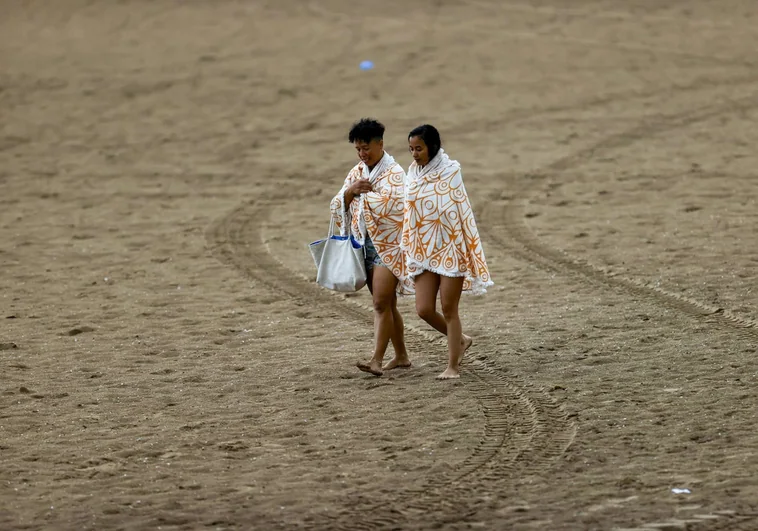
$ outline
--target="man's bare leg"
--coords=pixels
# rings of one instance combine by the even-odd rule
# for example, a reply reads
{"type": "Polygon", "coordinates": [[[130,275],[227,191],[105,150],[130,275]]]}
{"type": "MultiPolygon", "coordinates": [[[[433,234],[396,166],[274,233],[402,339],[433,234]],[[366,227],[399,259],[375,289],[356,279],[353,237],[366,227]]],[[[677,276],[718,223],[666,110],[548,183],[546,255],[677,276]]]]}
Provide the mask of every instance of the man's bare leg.
{"type": "Polygon", "coordinates": [[[393,333],[391,338],[395,354],[394,358],[382,368],[385,370],[391,370],[397,368],[408,368],[412,366],[406,348],[404,340],[404,323],[402,317],[397,308],[397,297],[394,298],[392,307],[393,321],[393,333]]]}
{"type": "MultiPolygon", "coordinates": [[[[372,281],[372,292],[374,311],[375,348],[372,358],[367,362],[358,362],[357,367],[361,370],[379,376],[383,375],[382,364],[384,355],[395,328],[392,308],[397,280],[388,268],[378,266],[373,268],[372,281]]],[[[402,347],[397,347],[404,349],[404,342],[397,338],[402,347]]]]}

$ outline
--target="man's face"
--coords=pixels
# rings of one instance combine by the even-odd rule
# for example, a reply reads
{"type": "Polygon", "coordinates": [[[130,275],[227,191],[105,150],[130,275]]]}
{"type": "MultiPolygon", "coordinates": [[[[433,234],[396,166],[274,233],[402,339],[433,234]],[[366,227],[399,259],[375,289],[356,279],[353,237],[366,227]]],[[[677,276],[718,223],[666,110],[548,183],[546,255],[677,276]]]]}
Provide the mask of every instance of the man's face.
{"type": "Polygon", "coordinates": [[[383,155],[383,140],[372,139],[369,143],[357,139],[354,144],[360,160],[364,162],[367,166],[372,167],[376,165],[381,159],[383,155]]]}

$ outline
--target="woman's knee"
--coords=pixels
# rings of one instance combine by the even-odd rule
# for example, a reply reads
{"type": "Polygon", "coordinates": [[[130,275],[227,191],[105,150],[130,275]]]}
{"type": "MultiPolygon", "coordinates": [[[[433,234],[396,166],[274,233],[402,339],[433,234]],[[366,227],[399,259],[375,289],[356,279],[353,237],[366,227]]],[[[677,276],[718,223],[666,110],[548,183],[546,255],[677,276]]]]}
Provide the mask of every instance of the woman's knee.
{"type": "Polygon", "coordinates": [[[458,304],[446,304],[443,300],[442,305],[442,314],[446,322],[449,322],[454,319],[458,318],[458,304]]]}
{"type": "Polygon", "coordinates": [[[436,307],[432,304],[416,303],[416,310],[417,314],[423,321],[428,321],[432,319],[436,313],[436,307]]]}

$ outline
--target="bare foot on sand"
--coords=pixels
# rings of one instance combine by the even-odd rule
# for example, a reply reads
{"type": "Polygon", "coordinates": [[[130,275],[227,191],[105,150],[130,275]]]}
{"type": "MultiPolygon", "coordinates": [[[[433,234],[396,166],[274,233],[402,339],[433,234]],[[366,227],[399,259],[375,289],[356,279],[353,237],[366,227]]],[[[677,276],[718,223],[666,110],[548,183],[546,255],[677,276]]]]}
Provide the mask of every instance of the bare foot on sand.
{"type": "Polygon", "coordinates": [[[454,369],[449,366],[445,371],[436,377],[437,381],[438,380],[460,379],[460,373],[458,369],[454,369]]]}
{"type": "Polygon", "coordinates": [[[438,380],[460,379],[460,364],[466,351],[470,348],[473,343],[473,339],[470,336],[464,335],[462,337],[462,348],[461,353],[455,368],[453,368],[449,364],[445,371],[436,377],[437,381],[438,380]]]}
{"type": "Polygon", "coordinates": [[[383,374],[381,362],[372,359],[368,362],[359,362],[355,365],[362,371],[372,374],[376,376],[380,376],[383,374]]]}
{"type": "Polygon", "coordinates": [[[468,336],[464,334],[462,336],[462,349],[461,356],[471,347],[473,343],[473,339],[469,336],[468,336]]]}
{"type": "Polygon", "coordinates": [[[391,370],[397,368],[410,368],[412,365],[411,361],[406,357],[401,358],[395,357],[387,364],[383,368],[383,370],[391,370]]]}

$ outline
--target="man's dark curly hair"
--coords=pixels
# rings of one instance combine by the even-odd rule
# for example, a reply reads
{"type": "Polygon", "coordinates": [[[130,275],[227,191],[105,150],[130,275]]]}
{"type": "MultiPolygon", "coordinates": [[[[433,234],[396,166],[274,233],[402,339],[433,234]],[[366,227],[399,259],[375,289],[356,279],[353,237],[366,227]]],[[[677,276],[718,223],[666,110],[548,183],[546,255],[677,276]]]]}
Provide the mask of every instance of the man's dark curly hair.
{"type": "Polygon", "coordinates": [[[385,131],[385,126],[377,120],[369,118],[364,118],[354,124],[349,132],[348,139],[350,143],[354,143],[356,141],[362,141],[368,143],[373,140],[383,140],[383,136],[385,131]]]}

